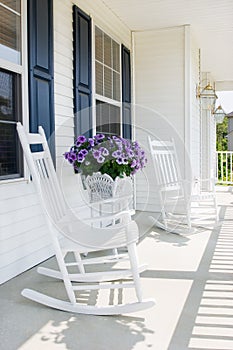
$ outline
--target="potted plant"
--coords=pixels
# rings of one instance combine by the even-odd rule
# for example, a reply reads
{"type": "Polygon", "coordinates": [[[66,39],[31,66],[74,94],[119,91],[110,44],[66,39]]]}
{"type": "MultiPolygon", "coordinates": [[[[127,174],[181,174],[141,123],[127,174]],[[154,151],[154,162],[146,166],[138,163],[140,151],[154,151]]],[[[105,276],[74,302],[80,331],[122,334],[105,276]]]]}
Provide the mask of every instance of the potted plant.
{"type": "Polygon", "coordinates": [[[87,138],[82,135],[78,136],[74,144],[69,151],[64,154],[65,159],[74,167],[75,171],[81,173],[85,176],[98,172],[102,174],[107,174],[114,180],[118,177],[131,176],[144,167],[147,161],[144,149],[142,149],[137,141],[132,141],[116,136],[106,136],[102,134],[98,134],[91,138],[87,138]]]}
{"type": "Polygon", "coordinates": [[[137,141],[131,141],[118,136],[106,136],[103,134],[98,134],[91,138],[87,138],[83,135],[78,136],[74,144],[69,151],[64,154],[65,159],[71,164],[76,172],[81,173],[83,181],[84,188],[87,188],[91,202],[94,201],[98,198],[107,198],[119,193],[120,189],[124,189],[126,185],[128,186],[130,178],[138,171],[144,167],[147,161],[144,149],[142,149],[137,141]],[[126,178],[128,179],[126,183],[120,185],[120,180],[126,178]]]}

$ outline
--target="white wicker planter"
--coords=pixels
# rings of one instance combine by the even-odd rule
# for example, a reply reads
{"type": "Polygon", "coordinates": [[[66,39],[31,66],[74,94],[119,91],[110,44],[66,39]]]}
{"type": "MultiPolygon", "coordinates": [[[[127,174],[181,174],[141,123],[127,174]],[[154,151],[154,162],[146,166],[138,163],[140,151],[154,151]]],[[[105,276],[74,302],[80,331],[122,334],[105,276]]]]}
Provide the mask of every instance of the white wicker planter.
{"type": "Polygon", "coordinates": [[[128,196],[132,196],[133,191],[132,190],[132,181],[131,177],[127,177],[121,178],[117,177],[114,181],[108,174],[102,174],[99,172],[92,175],[88,175],[85,180],[84,183],[88,193],[90,202],[95,202],[111,198],[123,197],[128,196]]]}

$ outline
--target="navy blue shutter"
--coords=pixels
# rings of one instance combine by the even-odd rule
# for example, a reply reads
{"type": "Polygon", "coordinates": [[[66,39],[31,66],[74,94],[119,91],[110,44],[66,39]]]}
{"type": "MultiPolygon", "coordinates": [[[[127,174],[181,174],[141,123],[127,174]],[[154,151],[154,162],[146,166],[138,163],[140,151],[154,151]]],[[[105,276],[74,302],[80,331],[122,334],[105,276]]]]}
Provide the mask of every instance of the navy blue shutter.
{"type": "Polygon", "coordinates": [[[53,82],[54,78],[53,59],[53,0],[28,0],[28,36],[29,58],[29,102],[30,124],[30,132],[37,132],[39,124],[44,128],[49,144],[52,156],[55,160],[55,141],[54,132],[55,128],[54,117],[54,86],[53,82]]]}
{"type": "Polygon", "coordinates": [[[131,139],[132,135],[131,116],[131,69],[130,56],[130,52],[123,44],[121,48],[122,62],[122,106],[123,136],[124,138],[131,139]]]}
{"type": "Polygon", "coordinates": [[[92,114],[91,110],[92,102],[92,68],[91,45],[91,18],[76,6],[73,6],[73,21],[74,29],[73,27],[74,39],[74,104],[75,126],[75,137],[82,133],[87,137],[92,136],[92,114]]]}

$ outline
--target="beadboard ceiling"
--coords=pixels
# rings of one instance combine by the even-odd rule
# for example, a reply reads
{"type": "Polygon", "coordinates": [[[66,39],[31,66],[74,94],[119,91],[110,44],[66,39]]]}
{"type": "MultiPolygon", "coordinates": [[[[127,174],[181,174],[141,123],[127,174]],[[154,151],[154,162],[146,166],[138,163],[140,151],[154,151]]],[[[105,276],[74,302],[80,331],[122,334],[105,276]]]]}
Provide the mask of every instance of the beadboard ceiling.
{"type": "Polygon", "coordinates": [[[107,7],[131,30],[136,31],[141,31],[190,24],[193,35],[198,47],[201,49],[201,67],[202,71],[211,72],[215,81],[224,81],[233,82],[233,0],[102,0],[107,7]]]}

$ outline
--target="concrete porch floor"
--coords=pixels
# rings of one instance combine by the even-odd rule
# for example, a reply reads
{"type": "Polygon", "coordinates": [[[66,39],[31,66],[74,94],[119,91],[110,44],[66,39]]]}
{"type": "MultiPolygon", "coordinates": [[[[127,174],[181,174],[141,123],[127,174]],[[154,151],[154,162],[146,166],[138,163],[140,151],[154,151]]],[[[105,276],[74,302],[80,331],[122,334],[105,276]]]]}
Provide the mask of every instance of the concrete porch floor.
{"type": "MultiPolygon", "coordinates": [[[[22,297],[20,293],[23,288],[30,287],[39,288],[49,295],[51,286],[51,279],[38,275],[35,267],[6,283],[0,287],[0,310],[1,314],[0,333],[0,349],[5,350],[69,349],[74,350],[144,350],[148,349],[161,350],[180,350],[209,349],[218,350],[233,349],[233,188],[227,187],[217,187],[217,194],[220,207],[220,222],[216,227],[206,229],[200,228],[194,234],[185,236],[167,233],[154,227],[149,229],[148,215],[140,214],[137,218],[142,235],[148,231],[138,246],[140,261],[148,263],[148,270],[142,274],[142,281],[145,298],[152,297],[156,299],[156,306],[150,309],[125,316],[91,316],[71,314],[47,308],[22,297]]],[[[50,266],[55,264],[53,257],[41,265],[50,266]]],[[[53,282],[52,288],[57,289],[60,282],[53,282]]]]}

